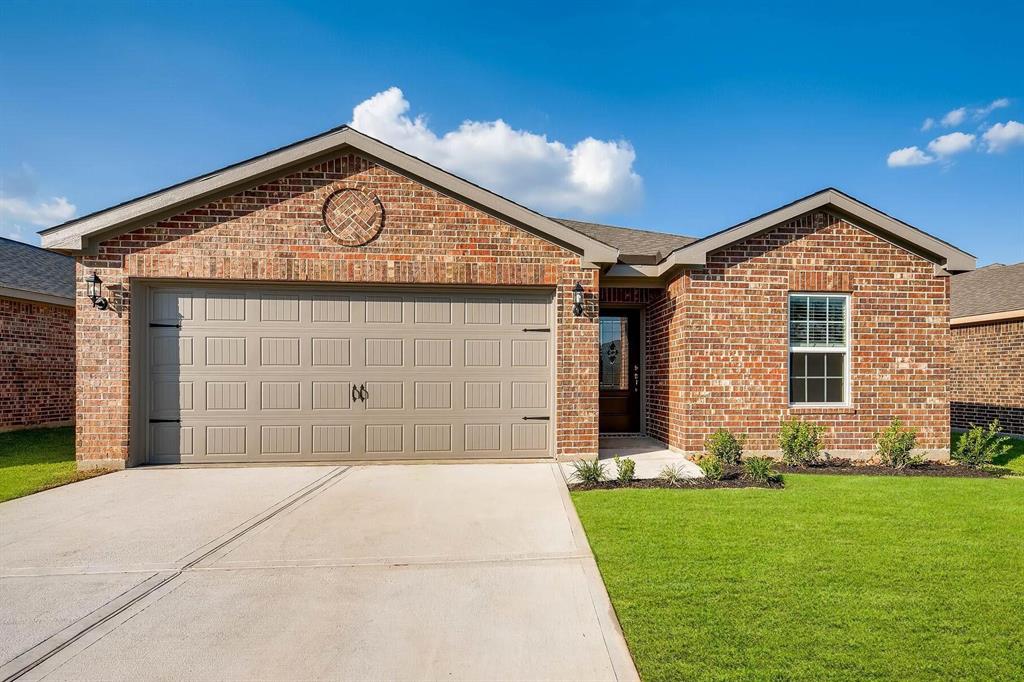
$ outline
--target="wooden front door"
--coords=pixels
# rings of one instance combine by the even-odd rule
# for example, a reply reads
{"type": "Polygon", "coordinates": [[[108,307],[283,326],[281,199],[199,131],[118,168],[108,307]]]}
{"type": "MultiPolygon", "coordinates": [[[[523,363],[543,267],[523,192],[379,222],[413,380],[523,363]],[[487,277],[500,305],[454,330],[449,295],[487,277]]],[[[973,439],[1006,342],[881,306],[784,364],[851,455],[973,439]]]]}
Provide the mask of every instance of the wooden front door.
{"type": "Polygon", "coordinates": [[[600,312],[599,428],[602,433],[635,433],[640,431],[640,336],[639,332],[640,310],[610,309],[600,312]]]}

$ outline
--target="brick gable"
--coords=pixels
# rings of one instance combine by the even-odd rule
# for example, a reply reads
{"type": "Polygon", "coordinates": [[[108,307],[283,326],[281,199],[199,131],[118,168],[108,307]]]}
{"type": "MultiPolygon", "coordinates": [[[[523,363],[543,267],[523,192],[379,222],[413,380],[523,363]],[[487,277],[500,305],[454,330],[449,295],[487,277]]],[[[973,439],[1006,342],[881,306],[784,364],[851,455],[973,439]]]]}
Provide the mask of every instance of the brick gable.
{"type": "Polygon", "coordinates": [[[721,426],[747,435],[748,451],[775,450],[779,423],[794,414],[829,426],[829,449],[865,455],[874,449],[873,434],[895,416],[920,429],[919,446],[942,453],[948,448],[949,414],[946,387],[948,368],[948,277],[936,277],[932,263],[833,215],[821,212],[804,216],[710,254],[706,268],[683,271],[661,292],[634,295],[647,299],[646,422],[649,434],[685,452],[699,452],[706,436],[721,426]],[[790,407],[788,396],[788,294],[792,291],[846,292],[851,294],[851,405],[847,407],[790,407]]]}
{"type": "Polygon", "coordinates": [[[557,378],[556,435],[558,456],[592,455],[597,449],[597,336],[593,296],[588,303],[588,314],[578,319],[572,315],[572,286],[579,280],[590,293],[596,289],[596,270],[582,268],[579,255],[357,155],[346,155],[101,242],[95,255],[78,256],[78,458],[87,464],[124,462],[128,458],[131,286],[133,278],[152,278],[364,284],[542,286],[555,289],[557,310],[557,378]],[[323,228],[323,200],[343,187],[376,193],[384,206],[383,230],[364,247],[347,247],[323,228]],[[112,310],[98,312],[85,297],[83,277],[95,268],[102,279],[112,310]]]}

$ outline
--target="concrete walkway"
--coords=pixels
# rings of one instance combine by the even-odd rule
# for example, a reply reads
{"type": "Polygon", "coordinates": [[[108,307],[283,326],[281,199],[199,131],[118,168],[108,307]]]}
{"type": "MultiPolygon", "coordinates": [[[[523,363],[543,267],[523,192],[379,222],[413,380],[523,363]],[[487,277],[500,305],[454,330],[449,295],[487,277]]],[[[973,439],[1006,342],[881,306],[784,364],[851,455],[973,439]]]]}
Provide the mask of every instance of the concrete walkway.
{"type": "Polygon", "coordinates": [[[474,464],[439,466],[293,467],[129,470],[0,504],[0,679],[136,680],[141,679],[636,679],[636,673],[560,473],[555,464],[474,464]]]}
{"type": "MultiPolygon", "coordinates": [[[[599,444],[599,459],[604,462],[608,477],[615,477],[614,457],[631,458],[636,462],[635,479],[656,479],[666,466],[677,467],[684,477],[697,478],[704,476],[699,467],[679,453],[671,450],[662,442],[645,436],[601,436],[599,444]]],[[[563,463],[562,470],[567,479],[571,480],[573,469],[571,464],[563,463]]]]}

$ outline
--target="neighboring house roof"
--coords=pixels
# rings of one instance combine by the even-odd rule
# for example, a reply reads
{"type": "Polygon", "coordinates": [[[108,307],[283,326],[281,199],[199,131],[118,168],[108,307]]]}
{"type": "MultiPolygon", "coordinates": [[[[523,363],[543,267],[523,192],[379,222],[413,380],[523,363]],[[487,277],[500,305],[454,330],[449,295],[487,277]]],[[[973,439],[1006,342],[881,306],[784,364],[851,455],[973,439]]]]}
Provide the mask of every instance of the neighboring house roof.
{"type": "Polygon", "coordinates": [[[67,305],[73,305],[75,291],[75,264],[72,258],[31,245],[5,238],[0,237],[0,296],[25,299],[67,305]]]}
{"type": "Polygon", "coordinates": [[[630,256],[650,257],[654,263],[660,262],[671,251],[696,241],[697,238],[675,234],[632,228],[607,225],[562,218],[553,219],[570,228],[616,248],[620,251],[620,259],[630,256]]]}
{"type": "MultiPolygon", "coordinates": [[[[1013,265],[993,264],[974,271],[956,275],[951,281],[951,304],[950,317],[955,321],[970,321],[965,318],[987,318],[992,321],[1002,318],[1024,316],[1024,262],[1013,265]]],[[[974,319],[979,323],[986,319],[974,319]]]]}
{"type": "Polygon", "coordinates": [[[40,232],[44,248],[78,253],[88,248],[91,242],[138,228],[217,199],[337,156],[348,147],[399,173],[415,179],[518,226],[580,253],[587,264],[612,266],[605,276],[621,279],[661,279],[679,267],[704,265],[709,252],[814,210],[826,208],[852,217],[857,224],[929,259],[952,273],[974,269],[974,257],[916,228],[895,219],[831,187],[702,239],[563,219],[551,219],[344,125],[310,138],[40,232]]]}
{"type": "Polygon", "coordinates": [[[41,231],[43,247],[74,252],[86,249],[91,239],[114,233],[122,233],[174,215],[182,211],[334,157],[347,148],[351,148],[404,175],[412,177],[445,193],[452,195],[534,233],[566,246],[580,253],[585,261],[595,263],[614,263],[618,256],[617,250],[523,206],[346,126],[341,127],[98,212],[41,231]]]}

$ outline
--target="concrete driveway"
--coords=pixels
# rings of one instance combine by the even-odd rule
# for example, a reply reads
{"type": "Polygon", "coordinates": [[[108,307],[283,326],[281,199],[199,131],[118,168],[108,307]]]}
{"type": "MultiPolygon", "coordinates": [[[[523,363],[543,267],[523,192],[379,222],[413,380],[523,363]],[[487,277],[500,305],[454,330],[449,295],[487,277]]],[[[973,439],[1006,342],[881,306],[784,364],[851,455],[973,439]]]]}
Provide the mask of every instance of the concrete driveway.
{"type": "Polygon", "coordinates": [[[129,470],[0,504],[0,679],[440,679],[636,679],[635,670],[556,464],[471,464],[349,467],[271,467],[129,470]]]}

